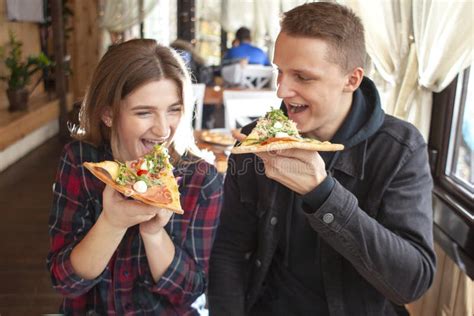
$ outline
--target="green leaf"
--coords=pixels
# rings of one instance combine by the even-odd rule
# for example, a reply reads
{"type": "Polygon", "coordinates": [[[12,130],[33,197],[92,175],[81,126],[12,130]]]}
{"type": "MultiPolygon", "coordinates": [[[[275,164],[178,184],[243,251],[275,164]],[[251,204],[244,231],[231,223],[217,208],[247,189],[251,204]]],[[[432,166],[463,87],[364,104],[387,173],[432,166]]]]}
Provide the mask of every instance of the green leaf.
{"type": "Polygon", "coordinates": [[[51,60],[41,51],[37,56],[29,56],[26,61],[26,62],[22,60],[22,47],[23,43],[17,39],[14,33],[10,29],[9,34],[9,41],[5,47],[0,47],[0,56],[9,72],[9,75],[4,75],[0,76],[0,80],[7,81],[9,89],[17,89],[24,88],[30,81],[32,75],[40,69],[46,69],[52,66],[51,60]],[[7,57],[5,54],[7,49],[8,45],[9,49],[7,57]]]}

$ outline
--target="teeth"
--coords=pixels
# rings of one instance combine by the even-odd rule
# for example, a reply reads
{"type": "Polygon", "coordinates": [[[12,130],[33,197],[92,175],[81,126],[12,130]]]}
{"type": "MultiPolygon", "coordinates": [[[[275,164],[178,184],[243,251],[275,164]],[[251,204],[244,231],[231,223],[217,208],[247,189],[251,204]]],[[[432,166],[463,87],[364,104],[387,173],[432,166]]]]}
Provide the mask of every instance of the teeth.
{"type": "Polygon", "coordinates": [[[146,143],[152,144],[151,145],[161,144],[165,141],[150,140],[142,140],[146,143]]]}
{"type": "Polygon", "coordinates": [[[303,104],[292,103],[288,103],[290,108],[289,109],[290,112],[293,113],[297,113],[301,110],[300,109],[302,110],[307,107],[308,107],[307,105],[303,104]]]}

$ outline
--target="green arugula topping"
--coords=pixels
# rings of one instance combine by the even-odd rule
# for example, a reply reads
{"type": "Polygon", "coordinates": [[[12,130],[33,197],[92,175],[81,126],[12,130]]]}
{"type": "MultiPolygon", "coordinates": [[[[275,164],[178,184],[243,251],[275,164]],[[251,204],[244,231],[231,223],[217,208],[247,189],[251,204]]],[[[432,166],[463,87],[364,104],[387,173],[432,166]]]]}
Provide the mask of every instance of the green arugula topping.
{"type": "Polygon", "coordinates": [[[169,161],[169,156],[167,148],[161,145],[157,144],[149,154],[145,155],[142,159],[146,164],[148,171],[146,174],[137,175],[139,168],[130,168],[124,163],[117,161],[119,165],[119,174],[115,181],[120,185],[132,185],[138,181],[142,180],[146,183],[148,187],[155,185],[160,185],[162,184],[161,180],[152,176],[159,174],[162,169],[167,168],[172,168],[172,167],[169,161]]]}
{"type": "Polygon", "coordinates": [[[269,112],[266,113],[265,117],[273,122],[274,122],[278,121],[282,123],[289,120],[287,116],[285,116],[284,112],[280,109],[276,109],[272,108],[269,112]]]}
{"type": "MultiPolygon", "coordinates": [[[[266,140],[269,138],[275,137],[277,133],[285,133],[289,136],[300,137],[296,125],[293,121],[289,120],[285,115],[282,110],[278,109],[272,109],[271,111],[267,112],[264,118],[260,119],[255,127],[257,131],[258,139],[255,139],[256,142],[261,142],[266,140]]],[[[254,139],[250,138],[250,142],[254,139]]]]}

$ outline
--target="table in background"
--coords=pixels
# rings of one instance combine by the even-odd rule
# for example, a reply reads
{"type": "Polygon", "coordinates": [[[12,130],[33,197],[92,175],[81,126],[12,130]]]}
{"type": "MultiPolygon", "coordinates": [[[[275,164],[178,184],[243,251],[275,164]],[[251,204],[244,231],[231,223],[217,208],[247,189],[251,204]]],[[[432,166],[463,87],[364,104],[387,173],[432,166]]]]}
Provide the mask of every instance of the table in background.
{"type": "Polygon", "coordinates": [[[215,157],[214,165],[220,173],[225,173],[227,169],[228,155],[230,154],[230,150],[231,146],[225,146],[217,145],[210,143],[206,142],[201,139],[201,135],[204,130],[200,131],[195,131],[194,134],[197,146],[201,149],[205,149],[213,153],[215,157]]]}

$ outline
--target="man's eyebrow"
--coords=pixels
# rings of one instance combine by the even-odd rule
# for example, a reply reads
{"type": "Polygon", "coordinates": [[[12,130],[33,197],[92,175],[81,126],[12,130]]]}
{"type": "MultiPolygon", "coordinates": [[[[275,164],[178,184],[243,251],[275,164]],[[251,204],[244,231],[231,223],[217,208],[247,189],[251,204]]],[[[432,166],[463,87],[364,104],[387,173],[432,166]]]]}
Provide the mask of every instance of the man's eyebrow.
{"type": "Polygon", "coordinates": [[[311,71],[307,69],[290,69],[291,72],[297,74],[301,74],[307,76],[314,77],[318,77],[321,75],[316,72],[312,71],[311,71]]]}

